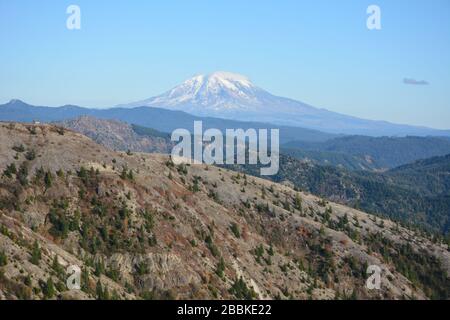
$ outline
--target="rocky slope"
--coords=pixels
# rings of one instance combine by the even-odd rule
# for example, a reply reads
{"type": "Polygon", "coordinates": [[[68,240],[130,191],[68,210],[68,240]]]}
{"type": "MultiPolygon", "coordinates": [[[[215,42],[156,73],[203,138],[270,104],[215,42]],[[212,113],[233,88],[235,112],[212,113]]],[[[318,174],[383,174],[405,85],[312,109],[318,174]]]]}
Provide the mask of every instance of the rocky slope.
{"type": "Polygon", "coordinates": [[[300,299],[367,298],[376,299],[449,298],[450,254],[446,245],[433,242],[388,220],[382,220],[345,206],[327,202],[309,194],[295,192],[291,187],[215,167],[200,166],[175,166],[166,155],[114,152],[77,133],[54,126],[0,123],[0,228],[0,299],[142,299],[212,299],[289,298],[300,299]],[[68,290],[66,286],[66,267],[75,264],[82,269],[81,290],[68,290]],[[382,269],[380,290],[366,289],[367,265],[377,265],[382,269]]]}
{"type": "MultiPolygon", "coordinates": [[[[312,161],[306,159],[302,160],[280,153],[280,171],[275,175],[266,177],[275,182],[290,182],[296,188],[344,205],[360,209],[366,212],[398,221],[408,225],[412,228],[418,228],[446,239],[450,245],[450,215],[450,197],[448,193],[450,182],[450,156],[436,157],[419,161],[415,163],[383,172],[353,171],[328,165],[319,165],[312,161]]],[[[231,165],[226,168],[259,176],[259,167],[248,165],[231,165]]]]}
{"type": "MultiPolygon", "coordinates": [[[[291,181],[295,187],[336,202],[408,224],[413,227],[419,227],[430,232],[442,235],[450,245],[450,231],[449,214],[450,198],[447,194],[450,174],[449,167],[449,157],[438,158],[442,164],[424,168],[420,167],[420,162],[406,166],[407,170],[394,170],[382,172],[361,172],[353,170],[347,170],[338,165],[325,162],[321,164],[309,158],[308,150],[299,151],[308,155],[305,160],[290,156],[286,149],[281,149],[280,170],[277,175],[266,177],[276,182],[291,181]]],[[[57,123],[57,124],[88,136],[96,142],[111,149],[121,151],[170,153],[174,144],[169,140],[169,134],[159,132],[153,129],[128,124],[120,121],[99,119],[88,116],[78,118],[57,123]]],[[[378,147],[384,142],[388,154],[392,148],[405,149],[410,141],[420,141],[418,148],[408,146],[417,157],[421,154],[417,150],[424,150],[428,144],[440,144],[431,154],[446,146],[443,138],[421,138],[417,137],[399,138],[348,137],[334,140],[327,146],[336,143],[345,149],[349,146],[339,141],[358,140],[361,145],[367,144],[373,147],[372,154],[383,154],[378,147]]],[[[338,157],[334,159],[348,164],[352,161],[355,166],[366,165],[371,161],[375,167],[367,170],[374,170],[378,161],[367,155],[357,158],[351,155],[351,151],[347,149],[344,158],[338,157]]],[[[226,166],[236,171],[241,171],[258,176],[260,169],[256,166],[226,166]]],[[[433,162],[433,158],[422,161],[433,162]]],[[[331,153],[325,157],[334,157],[331,153]]],[[[363,147],[367,151],[371,148],[363,147]]]]}
{"type": "Polygon", "coordinates": [[[138,127],[116,120],[99,119],[89,116],[82,116],[75,119],[66,120],[55,123],[58,125],[80,133],[89,137],[96,142],[112,150],[125,151],[136,151],[152,153],[169,153],[172,145],[169,135],[160,133],[155,130],[151,133],[145,133],[138,127]]]}

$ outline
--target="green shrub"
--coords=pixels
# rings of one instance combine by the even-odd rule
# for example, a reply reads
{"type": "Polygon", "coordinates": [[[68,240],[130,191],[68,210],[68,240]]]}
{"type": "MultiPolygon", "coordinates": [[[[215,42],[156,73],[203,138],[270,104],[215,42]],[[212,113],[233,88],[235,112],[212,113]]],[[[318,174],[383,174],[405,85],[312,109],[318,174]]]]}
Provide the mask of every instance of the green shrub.
{"type": "Polygon", "coordinates": [[[27,163],[22,163],[17,173],[16,178],[22,186],[27,186],[28,184],[28,168],[26,164],[27,163]]]}
{"type": "Polygon", "coordinates": [[[244,280],[243,280],[241,276],[238,280],[237,278],[234,283],[230,289],[230,293],[234,295],[237,299],[246,300],[252,300],[256,298],[257,296],[254,290],[248,288],[244,280]]]}
{"type": "Polygon", "coordinates": [[[17,172],[17,171],[16,167],[14,163],[13,163],[9,165],[8,165],[5,170],[4,169],[3,175],[9,178],[11,178],[13,174],[16,174],[17,172]]]}
{"type": "Polygon", "coordinates": [[[211,235],[208,235],[205,240],[207,246],[213,256],[216,257],[220,256],[220,254],[219,250],[215,244],[214,245],[213,240],[211,235]]]}
{"type": "Polygon", "coordinates": [[[302,211],[302,200],[299,194],[296,194],[295,200],[294,201],[294,205],[295,209],[299,210],[297,211],[302,211]]]}
{"type": "Polygon", "coordinates": [[[108,290],[106,286],[103,290],[103,287],[99,279],[96,286],[96,290],[97,300],[109,300],[110,298],[109,292],[108,290]]]}
{"type": "Polygon", "coordinates": [[[236,238],[240,238],[240,232],[239,228],[237,224],[233,222],[230,227],[230,229],[236,238]]]}
{"type": "Polygon", "coordinates": [[[38,266],[41,259],[41,250],[37,241],[35,240],[34,244],[32,249],[30,262],[38,266]]]}
{"type": "Polygon", "coordinates": [[[49,220],[52,224],[52,226],[49,231],[51,235],[58,238],[62,238],[62,239],[66,238],[69,232],[70,222],[67,216],[67,213],[61,208],[56,207],[52,207],[50,210],[49,215],[49,220]]]}
{"type": "Polygon", "coordinates": [[[225,267],[225,263],[223,257],[221,257],[219,262],[216,268],[216,272],[217,276],[219,276],[221,278],[225,277],[224,276],[225,267]]]}
{"type": "Polygon", "coordinates": [[[17,152],[20,153],[24,152],[25,150],[24,146],[22,144],[18,146],[14,146],[12,149],[17,152]]]}
{"type": "Polygon", "coordinates": [[[135,267],[135,271],[138,276],[141,276],[149,273],[149,269],[147,263],[144,261],[140,261],[135,267]]]}
{"type": "Polygon", "coordinates": [[[50,278],[48,278],[47,282],[41,282],[41,288],[45,299],[49,299],[53,298],[56,292],[55,287],[53,281],[50,276],[50,278]]]}
{"type": "Polygon", "coordinates": [[[52,186],[53,176],[51,172],[47,171],[45,174],[44,179],[45,186],[47,189],[51,187],[52,186]]]}
{"type": "Polygon", "coordinates": [[[25,154],[25,158],[30,161],[34,160],[36,158],[36,154],[34,150],[30,150],[25,154]]]}
{"type": "Polygon", "coordinates": [[[5,266],[8,262],[7,256],[6,255],[4,251],[0,251],[0,267],[5,266]]]}

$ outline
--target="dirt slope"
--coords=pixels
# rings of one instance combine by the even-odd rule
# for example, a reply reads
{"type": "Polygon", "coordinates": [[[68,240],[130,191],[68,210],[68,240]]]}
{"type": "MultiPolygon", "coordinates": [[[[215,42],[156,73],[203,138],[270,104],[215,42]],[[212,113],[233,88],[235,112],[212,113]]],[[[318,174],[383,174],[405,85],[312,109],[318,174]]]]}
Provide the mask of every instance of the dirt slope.
{"type": "Polygon", "coordinates": [[[14,123],[0,123],[0,132],[0,232],[0,299],[92,299],[174,299],[239,298],[282,299],[385,298],[448,298],[449,286],[450,255],[447,246],[429,240],[388,220],[383,220],[344,206],[326,202],[314,196],[297,192],[286,186],[210,166],[174,166],[168,156],[138,153],[130,154],[115,152],[97,144],[83,135],[48,125],[26,125],[14,123]],[[83,271],[81,290],[68,290],[65,284],[67,277],[65,270],[68,265],[78,265],[83,271]],[[367,265],[377,265],[382,268],[380,290],[366,289],[367,265]]]}

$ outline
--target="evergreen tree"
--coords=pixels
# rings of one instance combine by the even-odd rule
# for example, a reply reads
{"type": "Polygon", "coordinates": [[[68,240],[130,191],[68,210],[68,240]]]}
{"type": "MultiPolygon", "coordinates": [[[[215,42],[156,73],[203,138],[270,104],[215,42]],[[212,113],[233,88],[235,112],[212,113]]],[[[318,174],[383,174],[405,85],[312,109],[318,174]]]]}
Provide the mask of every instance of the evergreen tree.
{"type": "Polygon", "coordinates": [[[89,271],[85,266],[82,271],[81,278],[81,290],[87,293],[88,293],[91,291],[90,286],[90,278],[89,271]]]}
{"type": "Polygon", "coordinates": [[[237,278],[229,291],[232,294],[238,299],[248,300],[252,300],[256,298],[257,296],[254,290],[248,288],[244,280],[243,280],[241,276],[238,280],[237,278]]]}
{"type": "Polygon", "coordinates": [[[297,192],[294,202],[295,209],[299,210],[297,211],[302,211],[302,200],[299,194],[297,192]]]}
{"type": "Polygon", "coordinates": [[[96,286],[96,292],[97,300],[104,300],[104,294],[103,287],[100,281],[101,280],[98,280],[96,286]]]}
{"type": "Polygon", "coordinates": [[[44,181],[46,189],[50,188],[52,185],[53,176],[52,176],[51,172],[47,171],[45,174],[44,179],[44,181]]]}
{"type": "Polygon", "coordinates": [[[55,255],[53,260],[52,267],[52,268],[58,277],[64,275],[64,271],[63,267],[59,264],[57,255],[55,255]]]}
{"type": "Polygon", "coordinates": [[[12,176],[12,174],[16,174],[17,172],[17,171],[16,167],[14,163],[13,163],[9,165],[8,165],[5,170],[4,169],[3,175],[9,178],[13,177],[12,176]]]}
{"type": "Polygon", "coordinates": [[[34,244],[32,249],[30,262],[36,265],[40,265],[39,264],[41,257],[41,250],[39,246],[37,241],[35,240],[34,244]]]}
{"type": "Polygon", "coordinates": [[[7,256],[6,255],[4,251],[0,251],[0,267],[5,266],[8,262],[7,256]]]}
{"type": "Polygon", "coordinates": [[[54,297],[55,293],[55,289],[53,281],[51,277],[49,277],[47,281],[42,287],[42,291],[45,299],[50,299],[54,297]]]}
{"type": "Polygon", "coordinates": [[[236,238],[240,238],[240,232],[239,228],[237,224],[233,222],[230,227],[230,228],[232,232],[236,238]]]}
{"type": "Polygon", "coordinates": [[[223,257],[221,257],[216,269],[216,274],[221,278],[225,277],[224,276],[225,267],[225,263],[223,257]]]}
{"type": "Polygon", "coordinates": [[[95,268],[94,275],[98,277],[102,274],[106,273],[105,272],[105,266],[103,260],[100,260],[95,263],[95,268]]]}
{"type": "Polygon", "coordinates": [[[269,248],[267,251],[267,252],[269,256],[273,256],[274,254],[273,246],[271,244],[269,248]]]}

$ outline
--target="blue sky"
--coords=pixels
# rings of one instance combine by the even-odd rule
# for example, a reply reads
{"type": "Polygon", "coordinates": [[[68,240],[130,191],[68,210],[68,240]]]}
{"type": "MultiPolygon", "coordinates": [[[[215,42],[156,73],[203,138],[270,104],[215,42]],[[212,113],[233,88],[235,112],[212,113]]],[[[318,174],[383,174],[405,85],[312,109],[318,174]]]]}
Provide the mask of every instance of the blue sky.
{"type": "Polygon", "coordinates": [[[277,95],[293,98],[321,108],[365,118],[450,129],[450,0],[407,0],[373,1],[355,0],[278,1],[252,0],[247,1],[223,0],[106,1],[0,0],[0,104],[16,97],[32,104],[55,106],[69,104],[97,107],[104,107],[144,99],[161,93],[196,74],[224,70],[246,75],[257,85],[277,95]],[[372,32],[366,28],[366,9],[371,3],[381,7],[382,30],[372,32]],[[66,30],[66,9],[71,3],[81,7],[81,30],[66,30]],[[429,85],[403,84],[404,77],[428,81],[429,85]]]}

